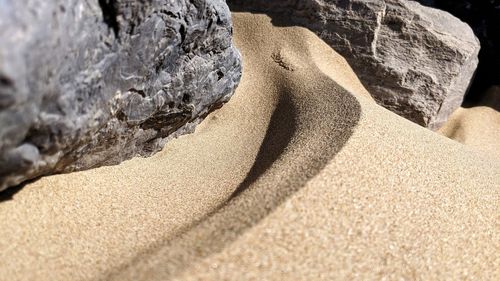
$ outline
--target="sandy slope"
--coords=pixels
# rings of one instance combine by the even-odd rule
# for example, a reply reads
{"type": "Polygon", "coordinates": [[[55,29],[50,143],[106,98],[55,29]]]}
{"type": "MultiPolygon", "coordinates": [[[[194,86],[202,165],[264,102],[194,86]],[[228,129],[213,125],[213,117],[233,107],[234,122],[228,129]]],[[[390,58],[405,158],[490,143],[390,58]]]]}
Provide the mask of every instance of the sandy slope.
{"type": "Polygon", "coordinates": [[[169,143],[163,152],[149,159],[135,159],[114,167],[107,167],[80,173],[47,177],[30,184],[0,204],[0,276],[8,276],[9,280],[86,280],[90,279],[141,280],[189,279],[212,280],[273,279],[277,280],[358,279],[403,278],[410,279],[498,279],[500,264],[499,214],[500,174],[500,159],[477,151],[415,125],[378,106],[372,101],[344,60],[308,31],[297,27],[273,27],[269,17],[246,14],[235,14],[235,40],[243,55],[245,68],[242,83],[232,101],[207,119],[193,135],[185,136],[169,143]]]}
{"type": "Polygon", "coordinates": [[[442,134],[459,142],[475,148],[489,154],[493,154],[500,158],[500,86],[495,86],[487,91],[483,100],[478,106],[467,108],[460,108],[454,112],[448,121],[439,131],[442,134]]]}

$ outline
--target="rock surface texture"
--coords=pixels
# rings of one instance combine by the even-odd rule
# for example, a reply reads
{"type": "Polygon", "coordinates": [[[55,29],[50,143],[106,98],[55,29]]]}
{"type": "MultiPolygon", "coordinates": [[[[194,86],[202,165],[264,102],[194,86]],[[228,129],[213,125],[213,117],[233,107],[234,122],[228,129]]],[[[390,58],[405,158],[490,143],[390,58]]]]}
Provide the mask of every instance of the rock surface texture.
{"type": "Polygon", "coordinates": [[[232,44],[232,27],[229,9],[223,0],[92,0],[88,1],[68,0],[0,0],[0,191],[41,175],[86,169],[103,165],[112,165],[135,156],[148,156],[160,150],[169,138],[191,131],[197,123],[210,112],[229,100],[241,77],[241,57],[232,44]]]}
{"type": "Polygon", "coordinates": [[[421,125],[434,129],[438,128],[461,103],[478,64],[479,42],[469,26],[446,12],[423,6],[416,2],[403,0],[287,0],[279,1],[257,0],[228,0],[231,8],[238,11],[266,12],[276,20],[275,24],[280,25],[280,16],[292,17],[296,23],[310,29],[346,58],[364,84],[378,103],[396,113],[421,125]]]}
{"type": "Polygon", "coordinates": [[[466,97],[467,104],[481,104],[485,94],[490,88],[500,84],[500,9],[500,0],[416,0],[425,5],[437,8],[449,12],[470,25],[481,44],[481,49],[479,53],[479,64],[471,87],[466,97]]]}

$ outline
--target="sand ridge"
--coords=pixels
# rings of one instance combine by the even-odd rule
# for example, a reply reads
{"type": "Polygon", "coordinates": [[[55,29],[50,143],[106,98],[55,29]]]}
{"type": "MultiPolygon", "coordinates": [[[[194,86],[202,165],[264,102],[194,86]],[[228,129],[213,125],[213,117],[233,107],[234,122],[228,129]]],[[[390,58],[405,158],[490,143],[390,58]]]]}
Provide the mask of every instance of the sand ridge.
{"type": "Polygon", "coordinates": [[[0,203],[0,260],[6,261],[0,268],[0,276],[9,276],[9,280],[185,280],[382,279],[498,279],[500,260],[499,218],[500,166],[498,159],[424,129],[376,105],[344,60],[308,30],[296,27],[274,27],[269,16],[238,13],[234,15],[235,40],[244,57],[244,72],[241,84],[232,100],[220,110],[209,116],[197,129],[195,134],[184,136],[169,143],[162,153],[148,159],[135,159],[114,167],[106,167],[84,172],[48,177],[27,185],[10,199],[0,203]]]}

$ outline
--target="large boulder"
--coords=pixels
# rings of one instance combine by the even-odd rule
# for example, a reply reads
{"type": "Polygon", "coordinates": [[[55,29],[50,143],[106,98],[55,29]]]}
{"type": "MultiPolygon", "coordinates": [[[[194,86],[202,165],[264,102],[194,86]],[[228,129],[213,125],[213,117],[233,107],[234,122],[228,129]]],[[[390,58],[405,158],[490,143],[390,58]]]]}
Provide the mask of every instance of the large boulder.
{"type": "Polygon", "coordinates": [[[230,13],[223,0],[146,0],[139,1],[117,0],[92,0],[88,1],[70,0],[2,0],[0,11],[0,190],[44,174],[67,172],[114,164],[135,156],[148,156],[160,150],[168,139],[190,131],[208,113],[228,101],[241,77],[241,57],[232,44],[232,27],[230,13]]]}
{"type": "Polygon", "coordinates": [[[442,125],[453,111],[460,106],[478,63],[479,42],[469,26],[446,12],[423,6],[416,2],[403,0],[287,0],[279,1],[257,0],[228,0],[233,9],[240,11],[266,12],[274,16],[279,26],[281,17],[285,16],[288,20],[292,19],[295,23],[309,28],[347,59],[363,83],[378,103],[398,114],[421,125],[435,129],[442,125]]]}

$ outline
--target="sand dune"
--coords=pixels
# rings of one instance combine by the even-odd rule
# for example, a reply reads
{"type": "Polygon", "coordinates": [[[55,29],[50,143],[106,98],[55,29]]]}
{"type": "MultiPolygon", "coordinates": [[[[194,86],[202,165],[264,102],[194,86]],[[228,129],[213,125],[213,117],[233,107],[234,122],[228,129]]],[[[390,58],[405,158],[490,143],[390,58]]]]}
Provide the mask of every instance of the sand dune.
{"type": "Polygon", "coordinates": [[[244,73],[241,85],[232,100],[220,110],[209,116],[197,129],[195,134],[184,136],[169,143],[162,153],[148,159],[135,159],[114,167],[106,167],[84,172],[43,178],[7,195],[0,204],[0,276],[8,276],[10,280],[155,280],[182,279],[190,280],[379,279],[498,279],[500,264],[499,223],[500,159],[456,142],[420,127],[376,105],[343,59],[309,31],[296,27],[273,27],[271,18],[262,15],[234,14],[235,40],[244,57],[244,73]]]}

